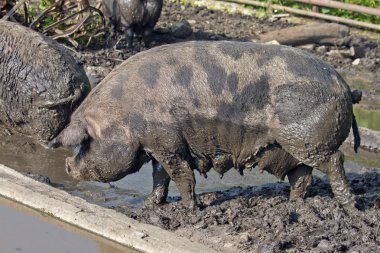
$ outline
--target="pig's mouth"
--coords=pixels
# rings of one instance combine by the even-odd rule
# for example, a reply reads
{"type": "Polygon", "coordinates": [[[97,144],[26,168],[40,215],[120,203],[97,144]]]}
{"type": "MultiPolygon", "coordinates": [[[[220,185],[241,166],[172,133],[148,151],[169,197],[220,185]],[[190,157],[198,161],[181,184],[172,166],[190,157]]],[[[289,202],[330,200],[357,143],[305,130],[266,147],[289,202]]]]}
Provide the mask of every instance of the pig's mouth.
{"type": "Polygon", "coordinates": [[[70,157],[66,159],[66,167],[65,169],[67,174],[77,180],[96,181],[102,182],[106,182],[109,180],[107,180],[101,175],[97,169],[79,168],[73,165],[75,158],[71,157],[70,157]]]}

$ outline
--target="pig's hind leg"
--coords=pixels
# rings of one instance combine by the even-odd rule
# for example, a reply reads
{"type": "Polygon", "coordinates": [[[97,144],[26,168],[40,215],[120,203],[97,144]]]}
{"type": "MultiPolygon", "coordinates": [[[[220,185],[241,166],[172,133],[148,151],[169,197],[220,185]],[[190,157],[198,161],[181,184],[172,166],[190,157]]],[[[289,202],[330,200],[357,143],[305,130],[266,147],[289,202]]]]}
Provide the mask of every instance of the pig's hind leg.
{"type": "Polygon", "coordinates": [[[285,175],[287,175],[289,182],[291,186],[290,199],[294,200],[300,197],[303,198],[305,197],[308,187],[312,184],[312,168],[309,166],[303,164],[299,164],[299,160],[294,157],[289,153],[283,149],[280,145],[276,144],[272,144],[261,150],[257,155],[258,161],[258,167],[263,170],[265,170],[274,175],[282,180],[284,179],[285,175]]]}
{"type": "Polygon", "coordinates": [[[328,176],[330,183],[331,187],[335,197],[341,205],[346,206],[350,206],[355,204],[355,198],[351,191],[345,175],[345,172],[343,164],[344,160],[344,156],[341,151],[337,150],[331,154],[313,151],[318,154],[312,159],[308,158],[306,154],[311,153],[310,150],[307,152],[299,152],[295,154],[298,155],[300,161],[310,166],[319,170],[328,176]]]}
{"type": "Polygon", "coordinates": [[[289,182],[291,186],[290,197],[291,200],[295,200],[298,198],[304,198],[306,194],[308,189],[312,183],[312,168],[306,165],[303,165],[303,164],[296,167],[287,173],[287,175],[289,182]]]}
{"type": "Polygon", "coordinates": [[[332,190],[335,196],[340,203],[345,206],[354,205],[355,203],[355,198],[353,194],[352,194],[345,175],[344,166],[343,168],[344,157],[343,153],[338,150],[330,156],[328,160],[321,164],[318,168],[328,176],[332,190]]]}

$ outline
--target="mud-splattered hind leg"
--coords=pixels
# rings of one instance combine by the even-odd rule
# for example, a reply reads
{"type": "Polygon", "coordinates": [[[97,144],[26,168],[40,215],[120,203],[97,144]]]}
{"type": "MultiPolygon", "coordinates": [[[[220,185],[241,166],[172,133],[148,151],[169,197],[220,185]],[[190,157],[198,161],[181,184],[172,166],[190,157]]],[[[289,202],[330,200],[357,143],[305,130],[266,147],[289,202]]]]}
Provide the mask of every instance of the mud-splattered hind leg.
{"type": "Polygon", "coordinates": [[[345,175],[344,166],[343,168],[344,157],[343,153],[338,150],[334,154],[330,156],[329,160],[322,164],[319,169],[327,175],[330,181],[331,187],[334,194],[338,201],[343,205],[350,205],[355,203],[355,199],[353,194],[352,194],[345,175]]]}
{"type": "Polygon", "coordinates": [[[152,160],[153,174],[152,172],[153,178],[153,189],[148,199],[148,201],[149,201],[156,204],[160,204],[166,201],[167,195],[168,197],[168,189],[170,181],[170,177],[161,164],[154,159],[152,160]]]}
{"type": "Polygon", "coordinates": [[[291,186],[290,198],[291,200],[295,200],[298,198],[304,198],[307,192],[307,190],[312,183],[312,168],[308,166],[304,165],[299,165],[292,170],[287,173],[287,175],[289,182],[291,186]]]}

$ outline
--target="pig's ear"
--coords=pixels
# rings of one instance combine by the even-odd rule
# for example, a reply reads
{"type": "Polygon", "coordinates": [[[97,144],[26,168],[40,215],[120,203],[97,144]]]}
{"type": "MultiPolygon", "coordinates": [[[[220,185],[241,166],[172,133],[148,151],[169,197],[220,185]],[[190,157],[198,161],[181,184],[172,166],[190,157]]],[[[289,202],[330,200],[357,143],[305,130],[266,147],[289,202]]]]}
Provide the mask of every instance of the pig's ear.
{"type": "Polygon", "coordinates": [[[75,146],[79,145],[84,141],[88,139],[88,135],[85,130],[82,123],[81,122],[77,122],[75,123],[71,123],[56,137],[48,143],[48,147],[51,148],[56,148],[62,146],[75,146]]]}
{"type": "Polygon", "coordinates": [[[88,135],[90,135],[93,139],[97,139],[101,138],[101,129],[95,117],[91,115],[87,115],[86,117],[85,115],[85,119],[87,123],[87,131],[88,135]]]}

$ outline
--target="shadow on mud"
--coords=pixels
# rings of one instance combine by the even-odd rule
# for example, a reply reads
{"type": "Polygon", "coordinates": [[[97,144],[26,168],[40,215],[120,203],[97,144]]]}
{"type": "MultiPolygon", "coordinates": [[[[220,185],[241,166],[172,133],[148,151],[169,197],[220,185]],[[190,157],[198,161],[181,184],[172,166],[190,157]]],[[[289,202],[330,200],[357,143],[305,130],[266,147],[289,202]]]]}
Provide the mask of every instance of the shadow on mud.
{"type": "MultiPolygon", "coordinates": [[[[273,198],[289,199],[290,187],[287,182],[278,182],[276,183],[270,183],[257,186],[253,186],[245,188],[239,187],[234,187],[225,191],[219,191],[211,193],[203,193],[198,196],[204,208],[220,205],[226,201],[230,201],[237,198],[252,199],[256,198],[265,199],[275,199],[273,198]]],[[[352,190],[356,197],[358,203],[357,208],[360,210],[364,210],[375,207],[380,208],[380,173],[374,171],[372,172],[367,172],[363,174],[353,173],[348,173],[347,177],[352,190]]],[[[328,180],[326,176],[322,177],[322,178],[314,176],[313,179],[313,184],[309,189],[306,198],[313,198],[317,196],[324,198],[333,198],[333,194],[328,180]]]]}

